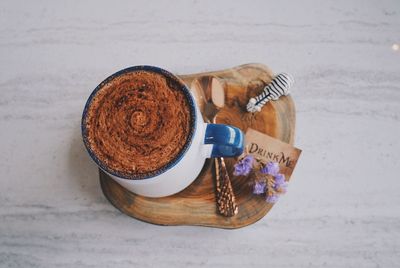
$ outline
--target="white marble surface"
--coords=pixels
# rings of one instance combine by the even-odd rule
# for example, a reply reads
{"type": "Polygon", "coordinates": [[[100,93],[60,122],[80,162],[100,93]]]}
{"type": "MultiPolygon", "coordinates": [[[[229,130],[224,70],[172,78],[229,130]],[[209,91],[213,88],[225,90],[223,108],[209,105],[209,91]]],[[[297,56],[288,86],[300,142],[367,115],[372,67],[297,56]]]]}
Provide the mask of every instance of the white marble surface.
{"type": "Polygon", "coordinates": [[[400,51],[393,51],[392,44],[400,42],[400,1],[246,1],[152,1],[15,1],[1,0],[0,8],[0,267],[302,267],[396,267],[400,261],[400,51]],[[91,90],[104,78],[115,71],[131,65],[144,64],[159,65],[179,74],[225,68],[249,62],[260,62],[268,65],[276,72],[285,71],[294,75],[297,81],[292,93],[297,105],[297,128],[296,145],[304,150],[288,192],[265,218],[252,226],[233,231],[196,227],[161,227],[141,222],[123,215],[106,201],[99,188],[96,168],[84,151],[80,136],[79,123],[83,105],[91,90]]]}

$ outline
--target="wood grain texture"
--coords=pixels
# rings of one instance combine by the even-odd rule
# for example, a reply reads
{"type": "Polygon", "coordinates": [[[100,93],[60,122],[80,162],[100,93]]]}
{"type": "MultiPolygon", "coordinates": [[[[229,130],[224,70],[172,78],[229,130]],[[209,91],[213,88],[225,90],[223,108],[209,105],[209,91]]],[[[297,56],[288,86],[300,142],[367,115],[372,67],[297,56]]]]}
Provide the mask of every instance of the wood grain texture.
{"type": "MultiPolygon", "coordinates": [[[[271,203],[267,204],[263,198],[251,194],[251,189],[246,178],[231,177],[232,186],[236,195],[236,199],[239,209],[238,214],[229,218],[219,215],[216,209],[214,176],[215,172],[213,162],[208,158],[198,178],[191,185],[181,192],[171,196],[160,198],[147,198],[132,193],[126,190],[100,170],[100,180],[103,193],[113,205],[128,215],[147,222],[164,225],[198,225],[225,228],[239,228],[253,223],[265,216],[272,207],[271,203]]],[[[290,96],[283,97],[276,101],[269,102],[260,112],[253,115],[247,113],[245,109],[248,99],[260,93],[265,85],[269,83],[273,77],[272,71],[262,64],[247,64],[230,69],[213,72],[179,76],[189,85],[196,79],[212,75],[216,77],[222,82],[225,92],[225,106],[219,110],[215,117],[215,122],[232,125],[240,128],[244,132],[250,127],[286,142],[293,144],[295,123],[295,111],[294,104],[290,96]]],[[[232,174],[235,158],[225,158],[227,171],[232,174]]],[[[209,87],[205,83],[204,88],[209,87]]]]}

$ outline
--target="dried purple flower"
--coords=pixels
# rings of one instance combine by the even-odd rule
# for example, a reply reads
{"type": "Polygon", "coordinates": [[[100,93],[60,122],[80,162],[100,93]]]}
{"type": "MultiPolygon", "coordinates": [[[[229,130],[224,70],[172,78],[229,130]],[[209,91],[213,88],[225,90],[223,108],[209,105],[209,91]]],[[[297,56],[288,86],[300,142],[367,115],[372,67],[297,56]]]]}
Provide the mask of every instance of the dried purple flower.
{"type": "Polygon", "coordinates": [[[271,203],[276,203],[278,200],[280,195],[286,192],[287,185],[284,174],[279,173],[279,164],[275,162],[269,162],[259,171],[262,173],[268,175],[267,178],[268,182],[266,186],[266,202],[271,203]]]}
{"type": "Polygon", "coordinates": [[[279,197],[279,196],[274,194],[272,195],[268,195],[267,193],[266,202],[271,203],[276,203],[278,201],[279,197]]]}
{"type": "Polygon", "coordinates": [[[243,175],[244,176],[248,175],[251,171],[253,166],[254,157],[251,155],[246,156],[246,157],[239,161],[234,165],[234,169],[235,169],[233,173],[235,176],[239,176],[243,175]]]}
{"type": "Polygon", "coordinates": [[[278,191],[282,194],[286,193],[288,184],[286,183],[288,182],[284,182],[284,184],[280,185],[280,188],[279,186],[278,191]]]}
{"type": "Polygon", "coordinates": [[[263,181],[259,182],[261,181],[256,181],[253,187],[253,193],[256,194],[261,194],[265,193],[266,187],[266,183],[263,181]]]}
{"type": "Polygon", "coordinates": [[[247,165],[252,166],[254,162],[254,156],[252,155],[248,155],[242,159],[243,163],[245,163],[247,165]]]}
{"type": "Polygon", "coordinates": [[[233,173],[236,176],[245,176],[249,174],[251,170],[251,167],[248,166],[242,163],[238,163],[235,165],[235,169],[233,173]]]}
{"type": "MultiPolygon", "coordinates": [[[[279,173],[280,170],[278,162],[269,162],[259,169],[260,174],[256,172],[255,175],[256,176],[255,181],[253,185],[253,194],[260,195],[265,193],[265,198],[266,202],[271,203],[276,203],[278,200],[280,195],[286,192],[287,185],[284,174],[279,173]],[[262,180],[258,177],[261,175],[262,180]]],[[[247,156],[238,161],[234,166],[234,170],[233,174],[236,176],[247,176],[252,171],[255,159],[252,155],[247,155],[247,156]]],[[[258,167],[258,165],[255,166],[258,167]]]]}
{"type": "Polygon", "coordinates": [[[278,174],[274,176],[275,184],[275,186],[273,187],[278,188],[285,184],[285,176],[282,174],[278,174]]]}
{"type": "Polygon", "coordinates": [[[261,172],[262,173],[270,175],[275,176],[279,173],[279,164],[276,162],[269,162],[260,170],[261,172]]]}

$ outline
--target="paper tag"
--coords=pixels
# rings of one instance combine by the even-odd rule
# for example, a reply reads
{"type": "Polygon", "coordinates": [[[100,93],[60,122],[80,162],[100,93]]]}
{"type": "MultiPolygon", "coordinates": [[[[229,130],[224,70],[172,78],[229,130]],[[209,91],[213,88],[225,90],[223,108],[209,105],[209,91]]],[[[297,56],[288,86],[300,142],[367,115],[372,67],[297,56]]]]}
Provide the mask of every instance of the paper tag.
{"type": "Polygon", "coordinates": [[[270,136],[250,128],[249,127],[245,135],[245,143],[248,149],[248,153],[252,155],[257,158],[259,158],[264,162],[275,162],[279,163],[281,173],[285,174],[286,178],[289,179],[297,163],[299,157],[301,153],[301,150],[270,136]]]}

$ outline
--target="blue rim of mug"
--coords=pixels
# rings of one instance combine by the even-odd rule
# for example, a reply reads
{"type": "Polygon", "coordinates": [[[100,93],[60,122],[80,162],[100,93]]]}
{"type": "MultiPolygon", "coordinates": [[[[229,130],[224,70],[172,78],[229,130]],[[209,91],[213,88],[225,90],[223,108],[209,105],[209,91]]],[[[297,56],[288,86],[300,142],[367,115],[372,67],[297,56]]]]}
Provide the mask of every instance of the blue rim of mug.
{"type": "Polygon", "coordinates": [[[175,166],[184,156],[188,150],[193,140],[197,122],[195,103],[189,89],[182,80],[171,73],[161,68],[147,65],[140,65],[126,68],[115,73],[109,76],[96,87],[90,95],[84,107],[81,123],[81,131],[84,144],[90,156],[100,168],[110,174],[123,179],[132,180],[139,180],[150,179],[163,173],[175,166]],[[160,74],[176,83],[184,94],[188,102],[190,109],[190,130],[185,144],[181,150],[175,158],[162,167],[154,171],[143,174],[134,175],[130,175],[114,170],[110,168],[100,160],[92,150],[87,139],[86,118],[87,112],[91,103],[97,92],[103,88],[106,84],[110,82],[115,78],[125,74],[138,71],[145,71],[160,74]]]}

